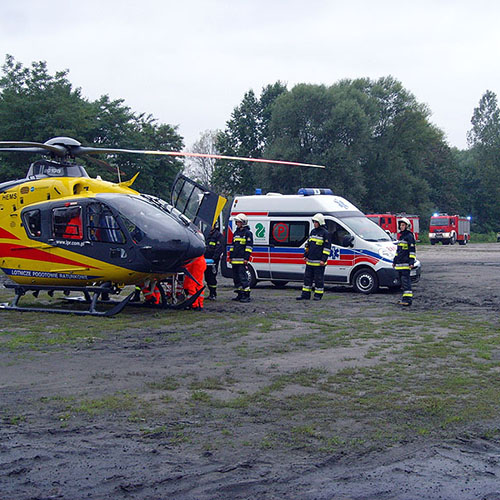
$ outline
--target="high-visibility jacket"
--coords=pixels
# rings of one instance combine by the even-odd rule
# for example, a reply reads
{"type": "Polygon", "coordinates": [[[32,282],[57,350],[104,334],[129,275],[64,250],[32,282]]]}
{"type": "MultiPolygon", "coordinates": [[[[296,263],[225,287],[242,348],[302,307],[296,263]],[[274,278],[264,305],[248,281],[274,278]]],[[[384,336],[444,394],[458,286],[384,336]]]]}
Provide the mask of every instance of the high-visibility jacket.
{"type": "Polygon", "coordinates": [[[416,257],[415,238],[412,232],[406,229],[398,234],[397,249],[396,254],[393,260],[393,263],[396,270],[409,270],[412,265],[414,264],[416,257]]]}
{"type": "Polygon", "coordinates": [[[144,296],[146,302],[152,304],[159,305],[161,300],[161,295],[159,289],[155,284],[153,287],[144,285],[142,289],[142,292],[144,296]]]}
{"type": "Polygon", "coordinates": [[[206,250],[204,255],[206,259],[212,259],[216,265],[219,261],[223,250],[223,237],[221,233],[216,229],[212,228],[209,234],[206,239],[206,250]]]}
{"type": "Polygon", "coordinates": [[[314,266],[318,266],[327,261],[331,251],[331,245],[330,234],[324,226],[320,226],[317,228],[313,228],[305,245],[304,257],[307,258],[307,265],[314,266]]]}
{"type": "Polygon", "coordinates": [[[233,242],[229,252],[229,256],[231,264],[244,264],[244,261],[249,261],[253,250],[253,234],[247,225],[236,230],[233,235],[233,242]]]}
{"type": "Polygon", "coordinates": [[[83,239],[82,221],[80,216],[74,216],[69,222],[65,230],[64,237],[68,239],[83,239]]]}

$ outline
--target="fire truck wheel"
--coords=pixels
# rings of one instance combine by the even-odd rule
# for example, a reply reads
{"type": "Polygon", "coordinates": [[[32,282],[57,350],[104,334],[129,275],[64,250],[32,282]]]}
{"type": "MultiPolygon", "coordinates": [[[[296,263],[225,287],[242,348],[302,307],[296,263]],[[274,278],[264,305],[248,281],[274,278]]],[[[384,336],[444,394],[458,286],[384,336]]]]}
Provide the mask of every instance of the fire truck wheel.
{"type": "Polygon", "coordinates": [[[454,234],[453,233],[450,239],[450,244],[453,245],[456,243],[456,235],[454,234]]]}
{"type": "Polygon", "coordinates": [[[356,291],[361,293],[366,294],[374,293],[378,288],[378,279],[374,271],[365,267],[364,269],[359,270],[354,274],[352,282],[353,286],[356,291]]]}
{"type": "Polygon", "coordinates": [[[437,243],[436,242],[435,240],[430,240],[431,245],[433,246],[437,243]]]}
{"type": "Polygon", "coordinates": [[[466,245],[468,241],[467,239],[467,235],[466,237],[465,235],[463,240],[459,240],[459,244],[462,245],[466,245]]]}

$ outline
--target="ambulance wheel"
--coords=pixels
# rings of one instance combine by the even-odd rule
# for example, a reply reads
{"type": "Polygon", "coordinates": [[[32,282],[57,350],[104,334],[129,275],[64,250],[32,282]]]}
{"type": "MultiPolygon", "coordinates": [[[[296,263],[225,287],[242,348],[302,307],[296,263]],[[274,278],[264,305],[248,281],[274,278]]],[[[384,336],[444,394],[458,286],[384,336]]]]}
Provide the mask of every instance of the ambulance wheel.
{"type": "Polygon", "coordinates": [[[378,279],[374,271],[370,269],[366,268],[357,271],[354,275],[352,283],[355,290],[360,293],[367,294],[374,293],[378,288],[378,279]]]}
{"type": "Polygon", "coordinates": [[[271,283],[277,288],[283,288],[287,285],[288,281],[285,281],[271,280],[271,283]]]}
{"type": "Polygon", "coordinates": [[[257,280],[255,272],[251,266],[249,265],[247,265],[247,273],[250,285],[250,288],[255,288],[256,284],[257,284],[257,280]]]}

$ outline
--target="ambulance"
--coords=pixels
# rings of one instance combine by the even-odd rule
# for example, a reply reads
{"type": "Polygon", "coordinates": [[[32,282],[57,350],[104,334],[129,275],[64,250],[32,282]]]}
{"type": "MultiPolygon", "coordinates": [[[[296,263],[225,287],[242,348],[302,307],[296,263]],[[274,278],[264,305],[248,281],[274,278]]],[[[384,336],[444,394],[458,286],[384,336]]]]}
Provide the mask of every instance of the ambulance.
{"type": "MultiPolygon", "coordinates": [[[[398,273],[391,267],[396,250],[396,244],[387,233],[346,199],[334,195],[330,189],[300,188],[297,195],[284,195],[277,193],[236,197],[232,204],[226,229],[227,250],[232,243],[232,236],[235,229],[234,216],[240,213],[246,214],[254,237],[253,253],[248,268],[252,288],[258,281],[270,281],[277,287],[285,286],[289,282],[303,282],[305,268],[304,248],[312,227],[311,217],[317,213],[322,213],[332,240],[332,246],[325,273],[325,284],[353,286],[356,291],[367,294],[375,292],[379,287],[397,289],[401,285],[398,273]]],[[[422,266],[417,260],[411,272],[412,281],[419,281],[422,266]]],[[[222,274],[226,277],[233,276],[228,259],[222,259],[222,274]]]]}

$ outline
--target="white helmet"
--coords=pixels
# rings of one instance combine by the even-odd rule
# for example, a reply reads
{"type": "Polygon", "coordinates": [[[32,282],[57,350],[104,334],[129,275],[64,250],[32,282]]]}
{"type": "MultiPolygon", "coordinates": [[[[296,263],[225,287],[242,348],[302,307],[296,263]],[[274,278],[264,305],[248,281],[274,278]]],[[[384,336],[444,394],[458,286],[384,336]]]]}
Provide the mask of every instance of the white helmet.
{"type": "Polygon", "coordinates": [[[241,213],[235,216],[234,220],[237,222],[239,221],[242,222],[243,226],[249,225],[248,224],[248,218],[245,214],[241,213]]]}
{"type": "Polygon", "coordinates": [[[398,226],[399,228],[399,224],[402,222],[406,224],[408,230],[411,226],[410,220],[405,217],[398,219],[398,226]]]}
{"type": "Polygon", "coordinates": [[[323,214],[319,213],[316,213],[312,218],[313,223],[315,221],[319,223],[320,225],[321,226],[325,224],[325,220],[323,214]]]}

